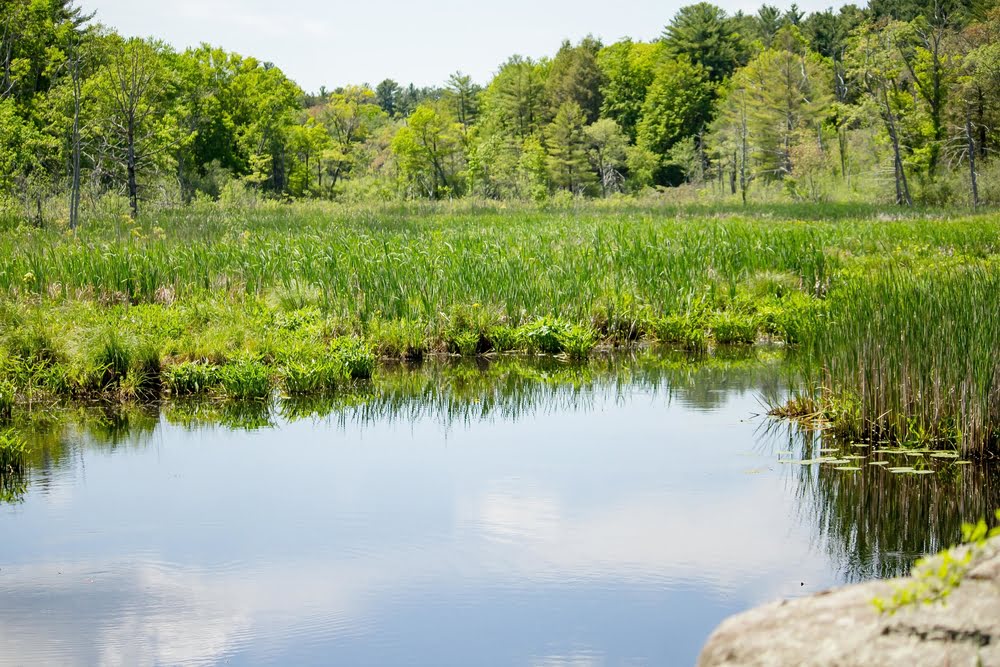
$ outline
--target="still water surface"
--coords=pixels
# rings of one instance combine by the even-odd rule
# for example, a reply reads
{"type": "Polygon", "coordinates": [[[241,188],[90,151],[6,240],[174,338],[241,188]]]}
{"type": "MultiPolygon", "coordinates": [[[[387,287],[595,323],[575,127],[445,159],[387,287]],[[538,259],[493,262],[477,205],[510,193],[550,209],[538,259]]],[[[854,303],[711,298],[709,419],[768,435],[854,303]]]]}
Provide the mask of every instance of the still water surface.
{"type": "Polygon", "coordinates": [[[895,479],[875,468],[856,474],[776,463],[813,442],[759,418],[761,393],[781,393],[780,362],[665,364],[648,362],[613,362],[595,371],[555,370],[550,362],[519,368],[436,367],[390,372],[374,389],[336,405],[290,405],[233,416],[194,406],[126,416],[79,411],[65,420],[32,425],[44,453],[34,460],[21,500],[0,505],[0,664],[120,665],[275,664],[399,665],[690,665],[710,631],[726,616],[773,598],[809,594],[838,583],[901,571],[921,552],[958,538],[959,523],[999,504],[997,472],[976,466],[927,478],[895,479]]]}

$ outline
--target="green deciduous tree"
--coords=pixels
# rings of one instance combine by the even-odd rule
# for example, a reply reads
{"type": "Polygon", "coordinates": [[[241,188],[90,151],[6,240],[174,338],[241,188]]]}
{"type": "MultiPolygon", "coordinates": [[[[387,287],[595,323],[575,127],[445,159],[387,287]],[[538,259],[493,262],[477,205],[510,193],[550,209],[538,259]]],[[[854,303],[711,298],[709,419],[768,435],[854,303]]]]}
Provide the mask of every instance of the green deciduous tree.
{"type": "Polygon", "coordinates": [[[705,68],[684,58],[664,62],[658,69],[647,94],[638,131],[637,146],[660,158],[661,166],[654,179],[660,183],[678,182],[680,176],[663,161],[672,147],[683,138],[699,134],[709,121],[716,87],[709,79],[709,74],[705,68]]]}
{"type": "Polygon", "coordinates": [[[385,124],[388,115],[377,102],[377,94],[369,88],[361,86],[348,86],[330,96],[329,103],[319,111],[319,119],[327,128],[333,140],[323,158],[326,165],[325,172],[328,177],[327,187],[332,191],[341,179],[366,166],[365,162],[370,158],[365,151],[366,144],[376,129],[385,124]]]}
{"type": "Polygon", "coordinates": [[[588,142],[588,150],[593,170],[596,172],[601,189],[602,197],[621,189],[624,179],[620,170],[626,162],[626,152],[628,145],[628,139],[616,122],[609,118],[602,118],[584,129],[588,142]]]}
{"type": "Polygon", "coordinates": [[[648,88],[652,84],[657,67],[664,58],[664,47],[661,41],[652,44],[625,40],[603,48],[598,55],[597,61],[604,74],[603,98],[601,110],[601,115],[615,121],[634,143],[648,88]]]}
{"type": "Polygon", "coordinates": [[[451,114],[446,105],[439,103],[423,103],[408,118],[405,126],[398,131],[392,143],[392,150],[398,162],[402,179],[410,193],[434,199],[461,193],[456,190],[461,186],[460,173],[463,167],[462,136],[461,127],[451,114]]]}

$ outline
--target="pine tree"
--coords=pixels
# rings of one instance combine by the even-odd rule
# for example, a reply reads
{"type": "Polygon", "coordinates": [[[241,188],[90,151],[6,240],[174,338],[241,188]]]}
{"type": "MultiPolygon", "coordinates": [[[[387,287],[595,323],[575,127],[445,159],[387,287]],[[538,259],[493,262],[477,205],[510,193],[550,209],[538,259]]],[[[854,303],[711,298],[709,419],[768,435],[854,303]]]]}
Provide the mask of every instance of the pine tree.
{"type": "Polygon", "coordinates": [[[585,116],[579,105],[574,102],[567,102],[560,106],[553,121],[547,128],[546,134],[549,168],[552,184],[557,188],[564,189],[577,194],[583,194],[596,180],[589,161],[587,136],[584,130],[585,116]]]}

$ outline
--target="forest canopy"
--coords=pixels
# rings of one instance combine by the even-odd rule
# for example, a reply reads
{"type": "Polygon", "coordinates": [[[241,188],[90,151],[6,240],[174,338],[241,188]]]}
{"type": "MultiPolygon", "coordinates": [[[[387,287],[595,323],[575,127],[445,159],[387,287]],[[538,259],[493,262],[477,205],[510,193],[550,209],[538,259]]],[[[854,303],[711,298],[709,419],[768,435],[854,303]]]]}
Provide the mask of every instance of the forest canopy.
{"type": "Polygon", "coordinates": [[[355,202],[458,198],[543,200],[552,197],[615,197],[680,187],[715,198],[844,199],[894,203],[972,206],[1000,201],[1000,10],[993,0],[878,0],[810,14],[763,5],[755,14],[731,13],[706,2],[686,6],[666,19],[658,40],[604,43],[593,37],[560,44],[550,57],[535,59],[513,54],[482,84],[458,71],[439,87],[420,88],[390,80],[306,93],[275,65],[208,45],[179,51],[160,41],[121,36],[71,0],[6,0],[0,8],[0,216],[76,226],[81,208],[117,205],[135,215],[147,207],[174,206],[205,200],[235,201],[321,199],[355,202]]]}

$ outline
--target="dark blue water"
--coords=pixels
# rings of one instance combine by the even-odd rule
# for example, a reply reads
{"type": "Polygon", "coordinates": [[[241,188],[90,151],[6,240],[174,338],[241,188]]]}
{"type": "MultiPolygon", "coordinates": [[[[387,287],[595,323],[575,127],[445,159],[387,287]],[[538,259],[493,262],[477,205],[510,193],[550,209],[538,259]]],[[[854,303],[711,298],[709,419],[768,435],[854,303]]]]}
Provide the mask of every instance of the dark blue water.
{"type": "MultiPolygon", "coordinates": [[[[863,519],[830,517],[843,502],[869,503],[845,476],[777,464],[778,452],[791,446],[787,431],[763,432],[759,386],[779,370],[758,369],[735,380],[725,371],[645,383],[624,375],[535,393],[506,410],[466,410],[458,417],[439,403],[410,399],[406,408],[368,412],[360,407],[335,409],[327,415],[247,430],[174,423],[166,413],[139,428],[121,428],[112,438],[76,421],[59,431],[59,453],[34,465],[22,501],[0,506],[0,664],[118,665],[277,664],[398,665],[692,665],[705,638],[724,617],[775,597],[803,595],[873,572],[879,562],[918,555],[921,545],[889,544],[867,554],[850,547],[832,522],[857,527],[863,519]]],[[[883,523],[907,520],[891,506],[873,508],[883,523]]],[[[938,480],[912,480],[935,493],[938,480]]],[[[958,510],[940,530],[956,529],[958,510]]]]}

